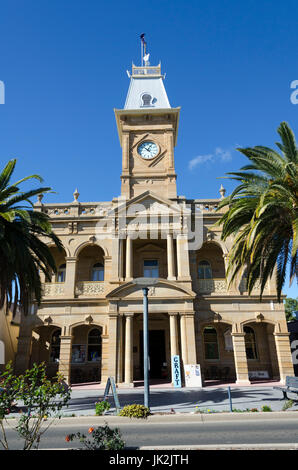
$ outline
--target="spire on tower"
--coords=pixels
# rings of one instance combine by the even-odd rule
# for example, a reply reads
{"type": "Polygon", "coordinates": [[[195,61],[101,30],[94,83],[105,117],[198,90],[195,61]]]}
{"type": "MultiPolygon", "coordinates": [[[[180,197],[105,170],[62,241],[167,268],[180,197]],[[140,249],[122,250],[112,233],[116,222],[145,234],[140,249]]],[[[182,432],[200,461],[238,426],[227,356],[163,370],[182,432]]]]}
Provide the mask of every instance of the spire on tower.
{"type": "Polygon", "coordinates": [[[160,62],[157,66],[151,66],[149,60],[150,55],[147,51],[147,44],[145,40],[145,33],[140,34],[141,44],[141,66],[136,66],[132,63],[132,69],[131,74],[128,70],[127,73],[130,79],[130,84],[124,109],[142,109],[149,108],[164,109],[171,108],[163,82],[165,75],[162,75],[161,70],[161,66],[160,62]]]}

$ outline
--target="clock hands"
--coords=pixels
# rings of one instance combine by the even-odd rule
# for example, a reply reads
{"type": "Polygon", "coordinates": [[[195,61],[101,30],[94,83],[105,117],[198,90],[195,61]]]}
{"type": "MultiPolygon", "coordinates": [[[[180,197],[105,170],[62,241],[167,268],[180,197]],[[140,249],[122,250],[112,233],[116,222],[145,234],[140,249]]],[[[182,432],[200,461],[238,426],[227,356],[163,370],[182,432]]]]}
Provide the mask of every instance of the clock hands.
{"type": "Polygon", "coordinates": [[[152,158],[158,153],[157,151],[157,147],[154,143],[150,142],[142,142],[144,143],[140,144],[138,152],[144,158],[148,159],[152,158]]]}

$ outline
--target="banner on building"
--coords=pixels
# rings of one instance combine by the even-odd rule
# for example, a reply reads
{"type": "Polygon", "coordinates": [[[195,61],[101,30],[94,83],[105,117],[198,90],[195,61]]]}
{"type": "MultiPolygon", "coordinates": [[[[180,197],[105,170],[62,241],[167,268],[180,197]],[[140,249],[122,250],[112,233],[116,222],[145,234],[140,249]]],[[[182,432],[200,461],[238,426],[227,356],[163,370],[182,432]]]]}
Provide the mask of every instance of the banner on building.
{"type": "Polygon", "coordinates": [[[194,364],[187,364],[184,366],[185,376],[185,386],[188,387],[197,387],[202,388],[202,382],[200,365],[198,364],[192,365],[194,364]]]}
{"type": "Polygon", "coordinates": [[[175,388],[181,388],[182,385],[181,380],[180,358],[179,356],[180,355],[176,355],[172,356],[172,378],[173,384],[175,388]]]}

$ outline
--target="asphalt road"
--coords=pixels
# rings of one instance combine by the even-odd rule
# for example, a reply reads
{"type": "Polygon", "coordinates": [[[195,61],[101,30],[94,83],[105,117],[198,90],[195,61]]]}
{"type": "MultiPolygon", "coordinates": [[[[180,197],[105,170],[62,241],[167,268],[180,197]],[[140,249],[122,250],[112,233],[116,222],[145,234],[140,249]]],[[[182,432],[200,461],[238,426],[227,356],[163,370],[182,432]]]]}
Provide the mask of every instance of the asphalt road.
{"type": "MultiPolygon", "coordinates": [[[[209,445],[246,444],[265,444],[298,443],[298,417],[290,420],[281,417],[276,419],[254,421],[250,420],[242,420],[222,422],[192,422],[186,421],[170,422],[128,422],[118,425],[118,422],[110,427],[119,427],[127,446],[132,447],[150,446],[191,445],[209,445]]],[[[40,449],[68,449],[77,447],[74,442],[66,443],[65,436],[70,433],[79,431],[87,433],[88,428],[92,425],[98,426],[98,422],[93,423],[91,416],[89,422],[80,423],[80,420],[74,418],[72,424],[60,422],[48,430],[41,441],[40,449]]],[[[18,442],[14,437],[14,431],[7,431],[12,449],[20,449],[18,442]]]]}

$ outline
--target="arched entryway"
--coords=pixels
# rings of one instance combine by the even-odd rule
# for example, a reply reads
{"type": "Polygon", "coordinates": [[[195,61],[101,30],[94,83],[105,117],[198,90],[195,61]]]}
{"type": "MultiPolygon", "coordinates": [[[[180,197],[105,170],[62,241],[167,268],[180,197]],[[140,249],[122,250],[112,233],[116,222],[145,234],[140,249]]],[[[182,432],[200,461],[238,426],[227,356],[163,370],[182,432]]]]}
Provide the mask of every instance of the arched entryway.
{"type": "Polygon", "coordinates": [[[212,382],[234,382],[236,378],[232,338],[231,334],[232,330],[231,325],[222,322],[218,323],[211,323],[204,323],[201,328],[202,356],[202,371],[205,383],[211,385],[212,382]]]}
{"type": "Polygon", "coordinates": [[[266,322],[248,322],[243,327],[243,331],[245,334],[245,346],[247,361],[248,373],[250,381],[267,380],[269,379],[280,380],[280,375],[277,354],[274,333],[274,325],[266,322]]]}
{"type": "Polygon", "coordinates": [[[48,377],[52,378],[58,373],[60,356],[60,348],[61,328],[57,326],[53,325],[46,326],[45,325],[34,328],[32,332],[31,348],[30,363],[30,367],[32,367],[34,363],[39,364],[43,362],[46,364],[46,373],[48,377]]]}
{"type": "Polygon", "coordinates": [[[71,383],[76,383],[101,382],[102,357],[102,327],[95,325],[79,325],[72,328],[72,343],[71,366],[71,383]]]}

